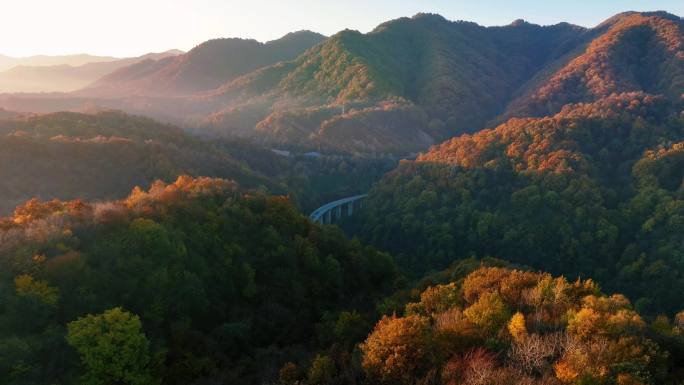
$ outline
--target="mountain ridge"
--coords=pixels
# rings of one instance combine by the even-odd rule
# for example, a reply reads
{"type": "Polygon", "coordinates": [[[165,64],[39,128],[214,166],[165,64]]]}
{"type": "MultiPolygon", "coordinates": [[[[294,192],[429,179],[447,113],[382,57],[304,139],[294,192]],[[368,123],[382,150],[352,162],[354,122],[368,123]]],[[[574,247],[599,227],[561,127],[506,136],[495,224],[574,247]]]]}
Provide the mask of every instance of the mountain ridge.
{"type": "Polygon", "coordinates": [[[4,55],[0,55],[0,70],[5,70],[18,65],[47,66],[65,64],[73,65],[76,66],[94,62],[105,62],[118,60],[119,58],[108,56],[99,56],[87,54],[73,54],[69,55],[38,55],[22,57],[16,57],[4,55]]]}
{"type": "MultiPolygon", "coordinates": [[[[217,62],[199,54],[206,48],[226,41],[214,40],[199,46],[191,54],[164,62],[142,62],[121,73],[109,75],[111,88],[92,88],[50,99],[22,98],[23,104],[40,106],[79,106],[85,103],[147,115],[182,126],[202,136],[245,138],[269,145],[305,147],[335,152],[405,155],[426,150],[428,146],[461,134],[496,126],[511,117],[555,115],[567,103],[585,103],[607,97],[614,93],[644,92],[656,95],[665,92],[670,100],[678,99],[683,80],[684,66],[681,59],[682,21],[678,16],[660,12],[652,13],[627,12],[616,16],[591,29],[566,23],[544,26],[518,21],[505,26],[484,27],[471,22],[451,21],[435,14],[419,14],[382,23],[369,33],[345,30],[300,51],[299,56],[251,70],[215,69],[215,74],[183,91],[162,78],[195,71],[183,70],[193,56],[203,58],[197,68],[217,62]],[[157,90],[152,92],[145,91],[146,83],[157,90]],[[396,130],[383,123],[392,121],[396,130]],[[410,118],[404,118],[410,109],[410,118]]],[[[17,110],[17,99],[0,98],[0,106],[17,110]]],[[[240,40],[239,44],[255,47],[259,43],[240,40]]]]}
{"type": "Polygon", "coordinates": [[[239,76],[274,63],[291,59],[322,40],[325,36],[309,31],[298,31],[286,35],[278,39],[262,43],[252,39],[226,38],[208,40],[196,46],[187,53],[176,58],[162,63],[150,63],[146,66],[125,67],[105,76],[78,92],[84,95],[109,95],[125,92],[137,95],[155,95],[167,93],[191,93],[216,88],[239,76]],[[217,66],[216,63],[228,63],[228,66],[217,66]],[[123,84],[116,84],[123,80],[123,84]]]}
{"type": "Polygon", "coordinates": [[[183,51],[175,50],[170,50],[158,53],[150,53],[137,57],[118,59],[110,61],[99,61],[76,65],[66,64],[46,65],[38,66],[21,64],[6,70],[0,73],[0,92],[9,93],[24,93],[39,92],[43,93],[56,92],[69,92],[78,90],[103,76],[123,67],[147,60],[155,61],[179,55],[183,51]]]}
{"type": "Polygon", "coordinates": [[[532,83],[532,87],[516,100],[511,101],[506,116],[538,116],[558,112],[563,105],[570,103],[585,102],[614,93],[640,90],[652,93],[668,93],[670,97],[676,97],[677,89],[680,94],[684,86],[681,79],[684,74],[684,65],[681,60],[684,55],[682,48],[684,40],[684,24],[678,16],[660,13],[643,13],[629,12],[615,16],[597,27],[600,35],[592,40],[584,52],[570,60],[554,73],[540,80],[540,84],[532,83]],[[657,80],[657,76],[667,72],[674,72],[669,79],[657,80]],[[654,79],[641,78],[650,76],[654,79]]]}

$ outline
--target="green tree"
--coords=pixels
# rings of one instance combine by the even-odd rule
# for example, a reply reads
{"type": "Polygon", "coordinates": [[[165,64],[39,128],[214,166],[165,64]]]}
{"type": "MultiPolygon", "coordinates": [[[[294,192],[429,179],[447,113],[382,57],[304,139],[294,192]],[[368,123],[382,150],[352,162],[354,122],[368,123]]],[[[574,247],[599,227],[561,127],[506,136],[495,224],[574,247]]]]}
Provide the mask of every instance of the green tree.
{"type": "Polygon", "coordinates": [[[349,312],[345,311],[340,313],[337,321],[334,327],[334,333],[338,341],[346,344],[351,345],[363,339],[368,334],[370,327],[363,318],[357,311],[349,312]]]}
{"type": "Polygon", "coordinates": [[[87,371],[83,378],[83,383],[90,385],[113,384],[150,385],[156,383],[151,374],[149,366],[150,362],[149,343],[141,328],[141,323],[138,317],[117,307],[98,315],[89,315],[68,324],[67,342],[77,350],[87,371]]]}
{"type": "Polygon", "coordinates": [[[310,367],[308,375],[308,383],[312,385],[323,384],[329,383],[334,376],[336,371],[335,365],[331,358],[327,356],[323,355],[317,355],[310,367]]]}
{"type": "Polygon", "coordinates": [[[35,280],[31,275],[22,275],[15,278],[15,288],[18,295],[32,297],[47,305],[54,306],[59,302],[59,290],[48,285],[47,282],[35,280]]]}

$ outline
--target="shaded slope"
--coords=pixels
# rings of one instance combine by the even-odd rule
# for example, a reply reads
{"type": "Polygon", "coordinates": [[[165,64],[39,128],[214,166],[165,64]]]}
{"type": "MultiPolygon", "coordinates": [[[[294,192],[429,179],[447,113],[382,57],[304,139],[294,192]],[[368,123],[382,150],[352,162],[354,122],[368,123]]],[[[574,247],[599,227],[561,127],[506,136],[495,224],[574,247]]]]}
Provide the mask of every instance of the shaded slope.
{"type": "MultiPolygon", "coordinates": [[[[579,44],[583,37],[583,29],[566,24],[543,27],[520,22],[505,27],[485,28],[472,23],[451,22],[437,15],[420,14],[412,18],[404,18],[385,23],[366,35],[353,31],[343,31],[311,49],[292,63],[276,68],[263,70],[218,89],[209,99],[221,101],[231,106],[212,115],[208,122],[215,133],[248,135],[252,125],[257,125],[259,138],[277,138],[278,143],[283,141],[282,132],[292,132],[287,141],[312,145],[323,143],[339,143],[342,150],[363,152],[384,151],[407,152],[420,150],[434,140],[440,140],[459,132],[476,130],[484,126],[485,122],[503,110],[510,95],[540,68],[579,44]],[[410,135],[403,134],[401,127],[394,133],[376,124],[366,125],[360,121],[369,119],[367,112],[399,104],[418,110],[424,118],[411,122],[410,135]],[[340,143],[338,135],[326,135],[325,125],[333,117],[345,120],[360,118],[357,125],[366,127],[361,131],[345,130],[349,140],[340,143]],[[280,118],[308,112],[314,107],[332,112],[302,125],[293,125],[293,120],[280,118]],[[259,106],[256,114],[242,125],[234,110],[238,104],[244,109],[259,106]],[[352,113],[353,117],[343,116],[342,111],[352,113]],[[355,147],[360,142],[369,143],[364,147],[355,147]],[[268,85],[253,87],[254,82],[268,85]],[[386,147],[381,146],[383,142],[393,143],[386,147]]],[[[399,108],[396,119],[401,119],[399,108]]]]}
{"type": "Polygon", "coordinates": [[[107,199],[121,197],[135,185],[146,186],[155,179],[172,180],[182,174],[230,177],[249,187],[265,186],[276,187],[274,183],[252,171],[241,162],[231,157],[225,149],[220,150],[209,144],[193,138],[176,128],[154,122],[146,118],[135,117],[115,112],[105,112],[92,115],[69,113],[60,113],[0,121],[0,178],[4,181],[0,189],[0,212],[7,212],[20,203],[35,197],[44,199],[61,198],[107,199]]]}
{"type": "Polygon", "coordinates": [[[168,60],[161,62],[147,62],[124,68],[104,77],[80,92],[85,95],[110,96],[148,95],[183,94],[213,89],[239,76],[255,70],[281,61],[290,60],[324,39],[322,35],[307,31],[303,31],[289,34],[277,40],[261,43],[254,40],[232,39],[216,39],[205,42],[173,60],[168,60]]]}

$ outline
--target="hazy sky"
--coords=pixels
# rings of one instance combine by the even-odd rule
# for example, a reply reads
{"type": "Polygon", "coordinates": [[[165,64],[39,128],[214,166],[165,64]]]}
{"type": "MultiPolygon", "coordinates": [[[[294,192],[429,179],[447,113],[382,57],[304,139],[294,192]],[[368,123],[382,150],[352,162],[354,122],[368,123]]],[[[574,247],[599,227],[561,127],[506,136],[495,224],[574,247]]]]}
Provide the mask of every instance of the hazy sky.
{"type": "Polygon", "coordinates": [[[684,0],[421,0],[114,0],[1,0],[0,29],[0,53],[15,56],[46,54],[88,53],[101,55],[128,56],[176,48],[187,50],[207,39],[219,37],[248,37],[263,41],[275,39],[290,31],[308,29],[329,35],[347,27],[367,32],[383,21],[420,12],[438,13],[452,20],[466,20],[485,25],[503,25],[520,18],[539,24],[551,24],[564,21],[586,26],[593,26],[616,13],[628,10],[665,10],[680,16],[684,16],[684,0]]]}

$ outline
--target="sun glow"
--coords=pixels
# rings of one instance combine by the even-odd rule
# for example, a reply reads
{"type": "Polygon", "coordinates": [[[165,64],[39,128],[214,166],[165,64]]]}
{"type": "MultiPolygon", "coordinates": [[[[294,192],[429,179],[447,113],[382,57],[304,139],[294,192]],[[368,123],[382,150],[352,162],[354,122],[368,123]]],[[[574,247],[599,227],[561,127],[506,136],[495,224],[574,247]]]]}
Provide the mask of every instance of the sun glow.
{"type": "Polygon", "coordinates": [[[121,0],[117,1],[87,0],[7,0],[2,2],[2,15],[0,19],[0,33],[3,37],[0,47],[0,54],[16,56],[86,53],[111,56],[131,56],[174,48],[186,50],[205,40],[218,37],[249,37],[262,41],[274,39],[294,30],[307,29],[329,35],[346,28],[356,29],[367,32],[383,21],[420,12],[435,12],[453,20],[470,20],[486,25],[506,24],[517,18],[524,18],[536,23],[547,24],[565,21],[590,26],[624,9],[643,10],[665,9],[676,14],[684,14],[684,4],[677,0],[656,0],[647,2],[630,0],[620,0],[600,2],[583,0],[554,3],[550,12],[548,4],[540,0],[506,1],[502,0],[481,2],[433,0],[425,1],[410,0],[344,1],[318,0],[250,0],[121,0]]]}

